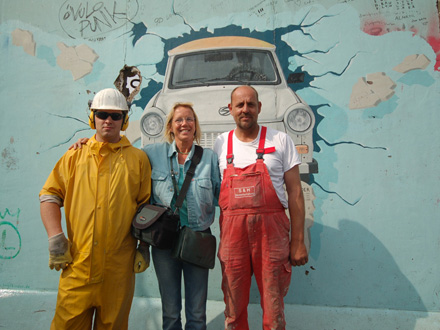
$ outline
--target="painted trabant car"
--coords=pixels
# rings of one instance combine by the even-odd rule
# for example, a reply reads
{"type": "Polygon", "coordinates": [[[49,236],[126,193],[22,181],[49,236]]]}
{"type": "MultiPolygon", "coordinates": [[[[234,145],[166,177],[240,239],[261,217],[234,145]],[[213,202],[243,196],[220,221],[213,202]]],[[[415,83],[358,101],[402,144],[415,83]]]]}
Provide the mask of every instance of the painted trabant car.
{"type": "Polygon", "coordinates": [[[239,85],[249,84],[257,89],[263,107],[258,120],[260,124],[285,132],[291,136],[302,158],[300,172],[303,179],[311,173],[316,173],[318,169],[316,161],[312,158],[313,150],[313,128],[315,124],[315,117],[309,106],[288,86],[275,51],[275,46],[262,40],[245,37],[211,37],[213,38],[200,39],[183,44],[169,51],[169,56],[162,89],[151,99],[145,108],[140,120],[142,146],[155,142],[162,141],[165,119],[172,106],[177,102],[191,102],[197,114],[202,131],[201,146],[212,148],[217,136],[224,132],[235,128],[235,123],[229,112],[230,92],[239,85]]]}

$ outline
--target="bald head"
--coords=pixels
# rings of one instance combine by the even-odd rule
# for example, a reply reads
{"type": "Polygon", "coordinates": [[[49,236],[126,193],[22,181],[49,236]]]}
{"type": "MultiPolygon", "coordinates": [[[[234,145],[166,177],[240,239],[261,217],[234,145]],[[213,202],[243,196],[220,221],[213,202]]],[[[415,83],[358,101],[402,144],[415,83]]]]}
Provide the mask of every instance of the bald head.
{"type": "Polygon", "coordinates": [[[256,98],[257,102],[259,102],[259,96],[257,91],[256,90],[256,89],[249,85],[241,85],[243,86],[239,86],[233,89],[231,93],[231,102],[232,104],[232,99],[234,95],[237,90],[246,89],[252,90],[256,98]]]}

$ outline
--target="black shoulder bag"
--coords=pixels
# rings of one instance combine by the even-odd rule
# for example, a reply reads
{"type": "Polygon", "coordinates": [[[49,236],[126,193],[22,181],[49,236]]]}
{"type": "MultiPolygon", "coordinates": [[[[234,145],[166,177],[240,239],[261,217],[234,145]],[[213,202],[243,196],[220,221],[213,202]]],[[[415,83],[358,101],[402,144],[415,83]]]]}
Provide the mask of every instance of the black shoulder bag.
{"type": "MultiPolygon", "coordinates": [[[[213,269],[215,265],[216,239],[210,232],[210,230],[203,232],[195,231],[187,226],[183,226],[180,230],[175,244],[171,252],[172,256],[182,261],[204,268],[213,269]]],[[[181,192],[187,189],[185,185],[189,174],[191,179],[194,173],[190,173],[191,167],[187,173],[176,203],[182,204],[185,197],[181,192]]],[[[203,151],[202,147],[196,146],[195,153],[191,161],[196,164],[200,161],[203,151]]],[[[174,176],[172,177],[175,190],[177,192],[177,183],[174,176]]]]}
{"type": "MultiPolygon", "coordinates": [[[[132,221],[132,234],[136,239],[161,249],[172,249],[179,233],[180,225],[180,219],[178,211],[183,203],[188,188],[191,180],[195,172],[195,168],[200,161],[203,152],[202,148],[196,145],[195,152],[191,160],[191,165],[187,172],[180,194],[177,199],[174,212],[170,208],[160,205],[144,204],[139,207],[132,221]]],[[[170,159],[171,175],[175,182],[174,174],[172,167],[172,159],[170,159]]]]}

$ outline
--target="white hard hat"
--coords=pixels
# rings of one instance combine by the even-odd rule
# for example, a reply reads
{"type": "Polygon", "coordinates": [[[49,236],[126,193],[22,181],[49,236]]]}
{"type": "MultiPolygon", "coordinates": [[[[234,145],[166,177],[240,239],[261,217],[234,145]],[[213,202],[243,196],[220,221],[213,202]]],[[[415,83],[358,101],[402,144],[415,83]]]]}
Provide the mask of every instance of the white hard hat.
{"type": "Polygon", "coordinates": [[[90,109],[93,110],[115,110],[128,111],[129,109],[127,101],[125,97],[122,93],[115,89],[111,88],[107,88],[102,90],[97,93],[93,99],[90,109]]]}

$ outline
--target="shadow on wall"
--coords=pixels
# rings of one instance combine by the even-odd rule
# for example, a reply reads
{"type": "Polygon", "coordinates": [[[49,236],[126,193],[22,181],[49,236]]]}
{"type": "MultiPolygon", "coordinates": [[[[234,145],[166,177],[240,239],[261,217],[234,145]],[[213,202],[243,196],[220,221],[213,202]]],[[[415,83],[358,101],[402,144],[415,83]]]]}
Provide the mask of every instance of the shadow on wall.
{"type": "MultiPolygon", "coordinates": [[[[322,329],[332,325],[340,329],[350,329],[354,321],[358,323],[359,329],[378,328],[382,325],[384,329],[394,325],[402,329],[421,329],[418,320],[429,316],[426,307],[416,289],[400,269],[391,254],[379,239],[359,223],[349,220],[340,220],[337,228],[328,227],[315,222],[311,229],[312,245],[309,262],[305,267],[293,268],[291,287],[285,299],[287,328],[292,329],[312,328],[322,329]],[[306,309],[305,305],[317,306],[317,309],[306,309]],[[308,325],[303,324],[296,317],[303,318],[308,325]],[[386,313],[393,309],[396,313],[386,313]],[[313,311],[317,314],[313,318],[313,311]]],[[[261,328],[262,313],[259,303],[260,298],[257,286],[253,277],[251,290],[249,311],[250,323],[261,328]]],[[[224,314],[220,313],[208,322],[208,329],[221,329],[224,323],[224,314]]]]}
{"type": "Polygon", "coordinates": [[[428,312],[420,296],[412,284],[400,270],[393,257],[380,240],[359,223],[348,220],[341,220],[337,229],[320,224],[315,222],[311,229],[312,243],[309,264],[305,267],[294,269],[291,286],[285,301],[285,303],[321,306],[384,309],[428,312]]]}

